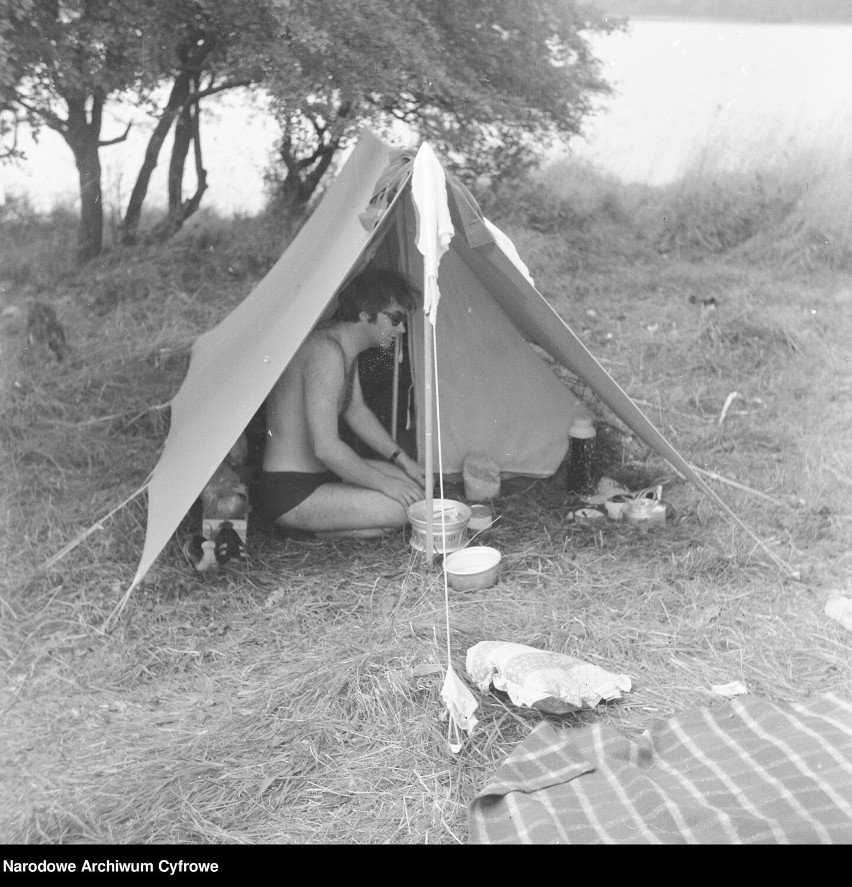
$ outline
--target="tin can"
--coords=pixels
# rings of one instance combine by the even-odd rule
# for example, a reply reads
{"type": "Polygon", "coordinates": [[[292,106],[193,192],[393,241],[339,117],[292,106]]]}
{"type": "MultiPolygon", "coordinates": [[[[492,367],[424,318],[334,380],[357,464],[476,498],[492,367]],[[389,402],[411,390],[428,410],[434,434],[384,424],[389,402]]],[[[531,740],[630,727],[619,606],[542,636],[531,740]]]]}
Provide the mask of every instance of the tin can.
{"type": "Polygon", "coordinates": [[[468,529],[472,531],[477,532],[488,529],[493,524],[493,512],[490,506],[482,504],[475,504],[470,506],[471,510],[471,516],[468,522],[468,529]]]}

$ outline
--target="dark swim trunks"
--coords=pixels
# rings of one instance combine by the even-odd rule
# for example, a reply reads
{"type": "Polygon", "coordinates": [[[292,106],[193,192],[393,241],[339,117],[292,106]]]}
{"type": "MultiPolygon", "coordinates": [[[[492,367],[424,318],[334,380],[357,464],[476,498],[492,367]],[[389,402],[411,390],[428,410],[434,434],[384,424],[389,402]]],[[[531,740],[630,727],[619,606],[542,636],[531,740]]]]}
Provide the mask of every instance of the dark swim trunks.
{"type": "Polygon", "coordinates": [[[308,472],[278,471],[270,472],[265,470],[260,473],[254,493],[253,503],[262,516],[272,522],[298,505],[322,485],[340,482],[340,477],[329,471],[312,473],[308,472]]]}

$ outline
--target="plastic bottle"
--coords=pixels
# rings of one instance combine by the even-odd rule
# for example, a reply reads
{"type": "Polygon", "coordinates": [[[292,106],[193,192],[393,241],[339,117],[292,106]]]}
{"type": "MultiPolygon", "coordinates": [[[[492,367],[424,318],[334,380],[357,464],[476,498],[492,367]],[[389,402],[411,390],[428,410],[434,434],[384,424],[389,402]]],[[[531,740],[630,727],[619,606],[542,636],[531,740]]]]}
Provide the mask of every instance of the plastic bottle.
{"type": "Polygon", "coordinates": [[[596,432],[591,417],[582,413],[575,418],[569,430],[569,447],[567,463],[566,488],[568,493],[582,495],[590,491],[594,483],[593,467],[596,439],[596,432]]]}

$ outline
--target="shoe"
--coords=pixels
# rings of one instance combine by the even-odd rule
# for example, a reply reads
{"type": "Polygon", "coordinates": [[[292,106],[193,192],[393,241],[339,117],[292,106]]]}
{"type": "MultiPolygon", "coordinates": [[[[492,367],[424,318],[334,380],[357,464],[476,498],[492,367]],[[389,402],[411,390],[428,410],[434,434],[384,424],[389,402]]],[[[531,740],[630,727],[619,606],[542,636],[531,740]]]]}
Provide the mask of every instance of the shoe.
{"type": "Polygon", "coordinates": [[[219,567],[216,559],[214,542],[205,540],[203,536],[196,534],[185,541],[182,547],[183,553],[198,572],[206,573],[215,572],[219,567]]]}
{"type": "Polygon", "coordinates": [[[246,556],[246,551],[244,543],[230,522],[226,521],[220,526],[215,538],[215,557],[219,564],[224,565],[230,560],[236,559],[243,560],[246,556]]]}

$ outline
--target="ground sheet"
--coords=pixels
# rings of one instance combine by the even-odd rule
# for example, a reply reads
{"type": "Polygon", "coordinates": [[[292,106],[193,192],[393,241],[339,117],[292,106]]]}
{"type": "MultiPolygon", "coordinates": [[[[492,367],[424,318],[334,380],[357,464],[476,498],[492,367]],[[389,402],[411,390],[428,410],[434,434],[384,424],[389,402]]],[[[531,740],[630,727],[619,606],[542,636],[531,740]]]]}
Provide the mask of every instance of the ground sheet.
{"type": "Polygon", "coordinates": [[[543,722],[507,757],[470,807],[470,831],[472,843],[852,843],[852,701],[826,693],[801,704],[776,704],[749,695],[709,708],[695,707],[669,720],[656,722],[638,737],[628,739],[611,727],[597,724],[577,729],[560,729],[543,722]]]}

